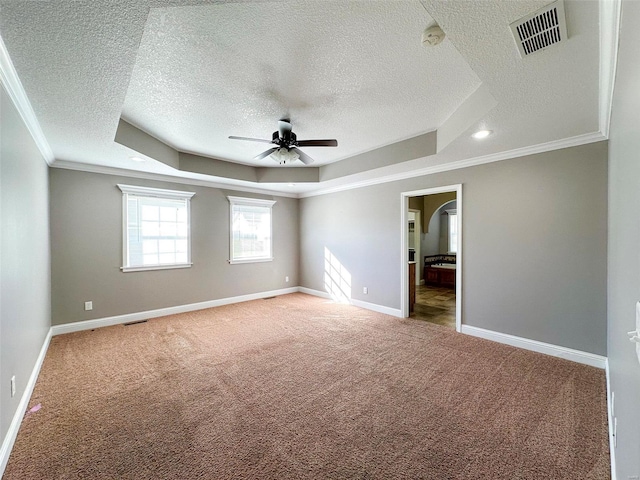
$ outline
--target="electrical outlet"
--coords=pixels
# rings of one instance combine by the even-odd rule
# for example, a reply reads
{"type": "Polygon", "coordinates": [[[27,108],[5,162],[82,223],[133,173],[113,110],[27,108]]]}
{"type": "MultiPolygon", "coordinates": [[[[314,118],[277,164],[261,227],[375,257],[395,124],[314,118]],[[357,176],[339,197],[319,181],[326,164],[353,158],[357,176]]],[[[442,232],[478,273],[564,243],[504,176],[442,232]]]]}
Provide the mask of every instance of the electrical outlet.
{"type": "Polygon", "coordinates": [[[11,377],[11,390],[10,388],[11,393],[11,397],[14,397],[16,392],[16,390],[15,375],[11,377]]]}
{"type": "Polygon", "coordinates": [[[367,287],[363,287],[363,294],[368,294],[368,289],[367,287]]]}
{"type": "Polygon", "coordinates": [[[286,276],[285,278],[285,282],[287,282],[288,284],[289,280],[289,276],[286,276]]]}
{"type": "Polygon", "coordinates": [[[85,311],[89,311],[93,309],[92,301],[86,301],[84,305],[85,311]]]}

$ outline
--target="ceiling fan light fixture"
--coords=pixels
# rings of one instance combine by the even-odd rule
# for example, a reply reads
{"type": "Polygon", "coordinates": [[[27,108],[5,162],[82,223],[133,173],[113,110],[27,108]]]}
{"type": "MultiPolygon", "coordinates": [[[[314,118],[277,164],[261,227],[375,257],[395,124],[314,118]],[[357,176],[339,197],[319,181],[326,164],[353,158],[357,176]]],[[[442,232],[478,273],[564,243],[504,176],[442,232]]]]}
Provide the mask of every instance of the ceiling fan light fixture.
{"type": "Polygon", "coordinates": [[[300,156],[295,152],[283,147],[277,150],[270,155],[274,160],[281,164],[291,163],[299,159],[300,156]]]}

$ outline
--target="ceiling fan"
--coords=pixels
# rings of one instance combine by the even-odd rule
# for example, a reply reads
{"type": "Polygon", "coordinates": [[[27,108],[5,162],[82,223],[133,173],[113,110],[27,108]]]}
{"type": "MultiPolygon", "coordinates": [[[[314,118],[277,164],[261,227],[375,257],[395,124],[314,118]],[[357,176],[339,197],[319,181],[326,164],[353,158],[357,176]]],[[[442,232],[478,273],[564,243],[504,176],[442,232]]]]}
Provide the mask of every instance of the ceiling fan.
{"type": "Polygon", "coordinates": [[[271,140],[234,136],[229,136],[229,139],[250,141],[266,143],[270,143],[275,146],[267,150],[254,157],[254,160],[260,160],[271,155],[273,159],[281,164],[290,163],[299,159],[306,165],[312,163],[314,159],[296,147],[337,147],[337,140],[333,139],[311,140],[297,140],[296,134],[292,132],[292,125],[289,119],[281,119],[278,123],[279,126],[278,131],[273,132],[271,140]]]}

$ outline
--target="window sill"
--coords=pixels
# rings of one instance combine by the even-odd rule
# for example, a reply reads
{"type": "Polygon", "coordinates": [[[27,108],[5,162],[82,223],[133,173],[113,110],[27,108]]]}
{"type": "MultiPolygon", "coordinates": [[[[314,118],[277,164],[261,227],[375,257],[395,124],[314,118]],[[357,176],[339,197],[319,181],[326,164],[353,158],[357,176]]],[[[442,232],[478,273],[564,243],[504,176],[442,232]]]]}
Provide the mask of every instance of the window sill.
{"type": "Polygon", "coordinates": [[[269,257],[271,258],[248,259],[244,259],[240,260],[241,259],[233,260],[228,260],[229,264],[237,264],[256,263],[269,262],[273,261],[273,257],[269,257]]]}
{"type": "Polygon", "coordinates": [[[187,263],[183,264],[162,265],[156,266],[147,266],[125,267],[121,267],[122,272],[135,272],[140,271],[163,270],[171,269],[190,268],[192,265],[192,263],[187,263]]]}

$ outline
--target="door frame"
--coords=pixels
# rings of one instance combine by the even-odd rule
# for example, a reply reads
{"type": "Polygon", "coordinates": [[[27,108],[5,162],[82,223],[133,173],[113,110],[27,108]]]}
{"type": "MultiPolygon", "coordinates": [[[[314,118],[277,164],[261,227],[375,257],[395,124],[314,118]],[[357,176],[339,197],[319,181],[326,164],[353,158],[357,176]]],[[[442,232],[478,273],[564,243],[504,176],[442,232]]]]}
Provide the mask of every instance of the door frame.
{"type": "MultiPolygon", "coordinates": [[[[409,315],[409,300],[408,296],[409,292],[408,275],[408,234],[407,230],[409,205],[409,198],[414,197],[441,193],[452,192],[456,192],[457,210],[457,222],[458,230],[456,264],[456,331],[460,333],[462,324],[462,276],[463,264],[462,260],[463,232],[462,226],[463,212],[462,183],[453,185],[443,186],[411,191],[401,193],[401,262],[401,270],[400,289],[401,299],[400,303],[401,309],[401,316],[406,319],[409,315]]],[[[417,262],[422,262],[422,259],[417,259],[417,262]]]]}

